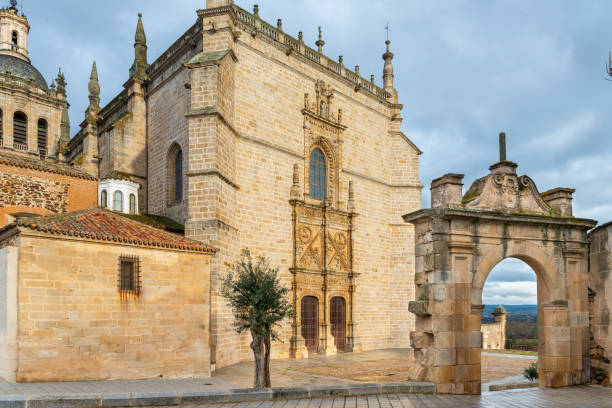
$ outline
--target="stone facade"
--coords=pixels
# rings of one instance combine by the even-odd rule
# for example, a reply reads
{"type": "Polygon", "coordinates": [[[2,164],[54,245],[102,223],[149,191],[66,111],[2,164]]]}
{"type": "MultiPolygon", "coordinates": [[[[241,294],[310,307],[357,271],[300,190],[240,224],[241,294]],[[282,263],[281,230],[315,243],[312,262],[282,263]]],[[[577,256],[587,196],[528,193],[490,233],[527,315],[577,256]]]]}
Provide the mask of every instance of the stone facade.
{"type": "Polygon", "coordinates": [[[493,323],[481,324],[482,340],[482,349],[487,350],[491,349],[496,350],[501,350],[505,349],[506,337],[506,316],[505,309],[499,305],[493,313],[495,320],[493,323]]]}
{"type": "Polygon", "coordinates": [[[14,215],[33,214],[45,215],[89,208],[96,205],[97,181],[92,177],[84,173],[63,166],[40,162],[36,159],[24,159],[18,156],[0,152],[0,227],[4,226],[13,219],[14,215]]]}
{"type": "MultiPolygon", "coordinates": [[[[323,55],[321,38],[316,50],[248,12],[227,1],[207,1],[207,9],[199,10],[197,22],[151,65],[146,60],[146,40],[141,18],[136,28],[134,64],[125,90],[96,114],[95,130],[87,120],[69,146],[72,164],[96,162],[98,175],[117,170],[136,177],[148,194],[140,196],[141,212],[164,215],[186,224],[186,235],[219,248],[211,262],[211,360],[218,368],[251,358],[248,336],[237,336],[232,327],[232,313],[219,293],[220,280],[244,247],[268,256],[273,264],[280,266],[283,283],[291,288],[297,320],[281,328],[281,341],[272,348],[273,357],[306,356],[300,307],[304,298],[317,298],[311,352],[334,353],[339,349],[354,350],[407,346],[413,319],[407,311],[408,300],[414,296],[413,227],[400,221],[403,212],[420,208],[421,186],[418,179],[418,149],[401,131],[401,107],[393,82],[392,54],[387,43],[382,87],[323,55]],[[310,197],[310,154],[319,148],[325,157],[325,201],[310,197]],[[176,157],[182,154],[182,197],[176,199],[176,157]],[[97,152],[85,147],[88,139],[97,140],[97,152]]],[[[97,88],[89,96],[95,103],[97,88]]]]}
{"type": "Polygon", "coordinates": [[[479,394],[481,382],[480,354],[482,349],[481,316],[483,308],[482,293],[486,278],[496,264],[508,257],[520,258],[533,269],[537,276],[538,298],[538,321],[539,385],[555,387],[589,382],[588,242],[586,232],[596,225],[596,221],[576,218],[572,214],[556,215],[571,208],[571,193],[547,202],[550,195],[539,194],[533,181],[526,176],[517,176],[515,163],[505,161],[505,141],[500,161],[490,167],[490,174],[475,181],[466,193],[462,196],[462,175],[450,174],[432,181],[432,208],[405,215],[404,219],[416,228],[416,300],[410,302],[410,311],[416,315],[416,330],[411,333],[411,343],[415,351],[416,366],[413,373],[417,379],[433,381],[439,393],[479,394]]]}
{"type": "Polygon", "coordinates": [[[606,223],[589,232],[590,252],[589,294],[590,306],[590,330],[591,340],[590,349],[591,377],[595,382],[609,385],[612,377],[612,365],[610,361],[612,354],[612,330],[610,326],[610,311],[612,307],[612,278],[610,272],[612,268],[612,223],[606,223]]]}
{"type": "Polygon", "coordinates": [[[209,322],[210,318],[209,281],[211,251],[207,253],[126,243],[128,234],[123,243],[103,241],[79,237],[45,233],[23,226],[10,226],[0,231],[0,377],[10,381],[68,381],[189,377],[210,375],[209,322]],[[120,259],[126,256],[138,258],[139,280],[138,292],[123,292],[118,282],[120,259]]]}

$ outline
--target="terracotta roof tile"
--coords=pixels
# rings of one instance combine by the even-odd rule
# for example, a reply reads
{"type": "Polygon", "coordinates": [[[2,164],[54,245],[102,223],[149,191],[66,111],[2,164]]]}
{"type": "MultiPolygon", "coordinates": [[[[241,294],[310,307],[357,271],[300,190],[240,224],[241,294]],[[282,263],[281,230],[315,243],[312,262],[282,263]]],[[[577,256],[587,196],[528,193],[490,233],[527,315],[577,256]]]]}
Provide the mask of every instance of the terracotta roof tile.
{"type": "MultiPolygon", "coordinates": [[[[89,209],[41,217],[23,218],[16,221],[17,226],[50,234],[70,236],[99,240],[133,244],[135,245],[150,246],[199,252],[214,253],[215,249],[200,242],[144,224],[112,211],[96,208],[89,209]]],[[[2,229],[7,229],[16,224],[12,224],[2,229]]]]}
{"type": "Polygon", "coordinates": [[[27,168],[39,171],[65,175],[78,178],[93,180],[97,180],[98,179],[79,169],[64,164],[41,160],[37,158],[31,158],[7,152],[6,150],[0,150],[0,164],[8,165],[23,168],[27,168]]]}

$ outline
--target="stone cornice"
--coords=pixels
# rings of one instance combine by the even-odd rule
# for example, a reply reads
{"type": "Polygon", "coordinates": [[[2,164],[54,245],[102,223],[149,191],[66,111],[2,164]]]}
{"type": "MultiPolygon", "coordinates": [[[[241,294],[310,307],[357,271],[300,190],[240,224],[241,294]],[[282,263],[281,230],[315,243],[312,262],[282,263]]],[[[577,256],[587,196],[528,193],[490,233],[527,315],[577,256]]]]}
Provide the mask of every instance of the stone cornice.
{"type": "Polygon", "coordinates": [[[515,213],[505,214],[500,212],[496,212],[466,209],[457,207],[448,207],[444,208],[424,209],[404,215],[403,217],[404,221],[413,223],[424,218],[444,218],[446,219],[456,217],[460,218],[481,219],[493,221],[518,223],[521,224],[541,224],[574,227],[586,230],[593,228],[598,223],[594,220],[571,217],[547,216],[515,213]]]}
{"type": "Polygon", "coordinates": [[[364,174],[358,172],[350,169],[342,169],[342,172],[379,184],[389,187],[396,188],[406,188],[421,189],[424,187],[421,183],[415,184],[397,184],[389,183],[380,179],[364,174]]]}
{"type": "Polygon", "coordinates": [[[211,169],[188,171],[185,174],[186,176],[191,177],[203,176],[212,175],[216,176],[234,189],[239,190],[239,186],[224,175],[221,171],[216,168],[211,168],[211,169]]]}

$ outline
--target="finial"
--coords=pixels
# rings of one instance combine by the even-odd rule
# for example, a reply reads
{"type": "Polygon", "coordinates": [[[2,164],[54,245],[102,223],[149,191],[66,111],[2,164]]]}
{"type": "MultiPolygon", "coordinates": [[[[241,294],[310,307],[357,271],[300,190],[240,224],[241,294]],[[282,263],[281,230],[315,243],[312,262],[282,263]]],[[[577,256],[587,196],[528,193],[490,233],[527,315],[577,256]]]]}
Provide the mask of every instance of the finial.
{"type": "Polygon", "coordinates": [[[139,19],[140,18],[142,18],[142,14],[140,11],[138,14],[139,19]]]}
{"type": "Polygon", "coordinates": [[[374,83],[375,79],[375,75],[373,74],[371,74],[370,77],[370,82],[373,83],[374,83]]]}
{"type": "Polygon", "coordinates": [[[343,57],[341,54],[338,59],[339,64],[342,65],[343,65],[343,57]]]}
{"type": "Polygon", "coordinates": [[[259,8],[258,4],[254,4],[253,8],[253,12],[254,16],[259,17],[259,8]]]}
{"type": "Polygon", "coordinates": [[[502,131],[499,135],[499,148],[500,162],[506,161],[506,134],[502,131]]]}
{"type": "Polygon", "coordinates": [[[290,196],[292,200],[299,200],[300,198],[299,172],[299,166],[298,164],[294,164],[293,169],[293,181],[292,186],[290,192],[290,196]]]}
{"type": "Polygon", "coordinates": [[[355,73],[358,75],[360,75],[359,71],[360,69],[359,65],[356,65],[355,68],[355,73]]]}
{"type": "Polygon", "coordinates": [[[315,44],[318,46],[318,52],[321,53],[323,52],[323,46],[325,45],[325,41],[323,41],[322,36],[322,30],[320,25],[318,28],[318,39],[315,44]]]}
{"type": "Polygon", "coordinates": [[[383,84],[385,90],[389,92],[393,92],[394,88],[393,79],[394,78],[392,61],[394,54],[390,50],[390,40],[387,39],[385,42],[386,46],[386,51],[381,58],[385,61],[383,71],[383,84]]]}
{"type": "Polygon", "coordinates": [[[386,25],[385,24],[386,36],[386,40],[389,41],[389,32],[391,31],[390,28],[388,21],[386,25]]]}
{"type": "Polygon", "coordinates": [[[92,69],[88,86],[89,94],[89,99],[90,103],[87,109],[86,114],[98,113],[100,106],[99,107],[100,100],[99,96],[100,94],[100,88],[98,80],[98,76],[96,63],[94,60],[92,67],[92,69]]]}
{"type": "Polygon", "coordinates": [[[283,31],[282,26],[282,19],[278,18],[280,19],[277,19],[277,29],[282,32],[283,31]]]}
{"type": "Polygon", "coordinates": [[[10,3],[11,5],[11,9],[16,9],[18,1],[17,3],[17,0],[11,0],[10,3]]]}
{"type": "Polygon", "coordinates": [[[149,80],[146,71],[148,67],[147,58],[147,52],[146,37],[142,19],[142,13],[138,13],[138,20],[135,35],[134,50],[135,48],[134,62],[130,70],[130,78],[137,78],[143,80],[149,80]]]}
{"type": "Polygon", "coordinates": [[[298,40],[301,42],[303,42],[303,32],[301,31],[299,31],[298,36],[298,40]]]}

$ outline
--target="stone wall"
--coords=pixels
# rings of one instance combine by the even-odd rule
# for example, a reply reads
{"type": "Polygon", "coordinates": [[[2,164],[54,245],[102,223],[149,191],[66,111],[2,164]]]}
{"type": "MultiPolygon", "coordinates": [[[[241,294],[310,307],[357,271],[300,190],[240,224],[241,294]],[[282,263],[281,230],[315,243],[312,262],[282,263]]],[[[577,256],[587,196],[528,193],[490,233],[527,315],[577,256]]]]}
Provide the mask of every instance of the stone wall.
{"type": "Polygon", "coordinates": [[[97,181],[48,172],[2,164],[0,168],[0,226],[4,226],[8,221],[7,215],[20,212],[44,215],[84,209],[96,206],[97,196],[97,181]]]}
{"type": "Polygon", "coordinates": [[[612,374],[612,365],[610,361],[612,354],[612,329],[610,325],[610,311],[612,307],[612,278],[610,273],[612,269],[612,223],[607,223],[591,231],[589,235],[590,243],[589,299],[590,303],[590,339],[591,377],[592,381],[609,385],[612,374]]]}
{"type": "Polygon", "coordinates": [[[19,247],[18,360],[15,377],[17,381],[72,381],[151,378],[178,378],[210,375],[209,324],[209,255],[81,240],[73,240],[62,237],[35,235],[22,231],[17,243],[19,247]],[[119,293],[117,285],[118,259],[122,255],[139,256],[142,287],[140,295],[119,293]]]}
{"type": "Polygon", "coordinates": [[[494,349],[493,350],[505,349],[505,325],[500,322],[495,322],[481,325],[482,339],[482,350],[494,349]]]}

